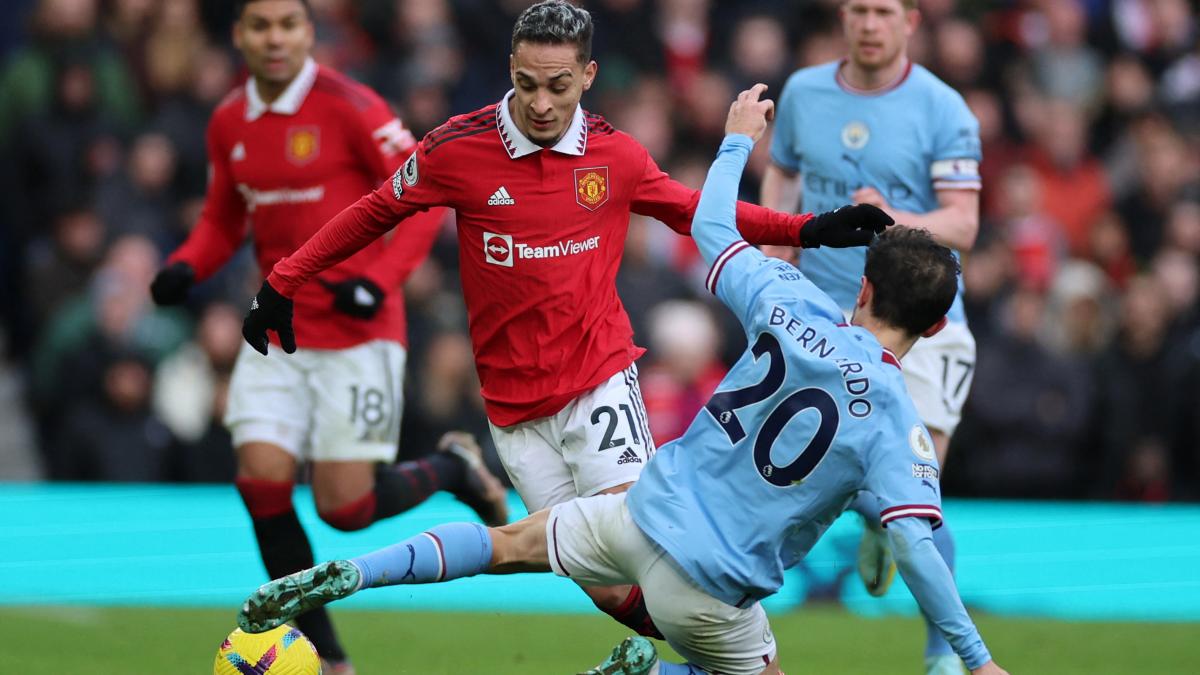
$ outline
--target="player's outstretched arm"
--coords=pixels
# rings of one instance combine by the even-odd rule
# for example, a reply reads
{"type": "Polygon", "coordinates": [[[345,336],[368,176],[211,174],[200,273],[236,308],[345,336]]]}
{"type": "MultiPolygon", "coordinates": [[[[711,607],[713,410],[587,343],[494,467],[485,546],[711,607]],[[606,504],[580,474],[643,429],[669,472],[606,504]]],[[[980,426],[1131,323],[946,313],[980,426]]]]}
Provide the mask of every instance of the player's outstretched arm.
{"type": "Polygon", "coordinates": [[[974,675],[1007,675],[993,661],[978,631],[969,617],[958,594],[952,575],[933,543],[931,525],[927,519],[915,517],[903,517],[890,521],[887,525],[889,539],[899,571],[922,610],[941,631],[974,675]]]}
{"type": "Polygon", "coordinates": [[[744,240],[736,227],[737,189],[747,160],[754,143],[765,131],[768,117],[773,109],[773,101],[758,99],[767,86],[759,84],[740,94],[731,106],[726,123],[726,136],[710,169],[703,187],[692,225],[692,234],[706,262],[711,266],[733,245],[744,240]]]}

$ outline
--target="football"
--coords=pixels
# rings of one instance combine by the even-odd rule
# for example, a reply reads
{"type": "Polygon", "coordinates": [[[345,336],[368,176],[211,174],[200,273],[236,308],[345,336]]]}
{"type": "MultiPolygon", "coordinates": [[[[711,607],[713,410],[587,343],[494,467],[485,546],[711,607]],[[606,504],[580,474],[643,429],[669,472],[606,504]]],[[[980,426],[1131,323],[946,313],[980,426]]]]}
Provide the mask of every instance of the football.
{"type": "Polygon", "coordinates": [[[321,663],[315,648],[305,635],[297,629],[285,624],[269,631],[259,634],[247,633],[237,628],[220,644],[214,663],[213,675],[321,675],[321,663]]]}

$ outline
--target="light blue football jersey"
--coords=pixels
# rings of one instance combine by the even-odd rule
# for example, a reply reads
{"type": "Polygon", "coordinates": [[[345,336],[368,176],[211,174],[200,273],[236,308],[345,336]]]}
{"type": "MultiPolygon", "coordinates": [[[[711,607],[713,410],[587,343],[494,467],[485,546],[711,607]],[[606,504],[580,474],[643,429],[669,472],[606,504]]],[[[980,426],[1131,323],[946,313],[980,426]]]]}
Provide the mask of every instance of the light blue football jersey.
{"type": "Polygon", "coordinates": [[[692,233],[711,266],[708,286],[732,309],[746,331],[749,347],[681,438],[662,446],[629,493],[627,502],[636,524],[712,596],[739,607],[777,592],[787,569],[801,560],[861,489],[877,495],[883,523],[910,515],[941,522],[938,468],[933,445],[910,400],[898,362],[866,329],[845,325],[840,307],[791,264],[768,258],[742,240],[733,226],[734,190],[751,143],[744,135],[727,138],[713,173],[727,172],[723,183],[709,174],[692,233]]]}
{"type": "MultiPolygon", "coordinates": [[[[923,67],[915,65],[897,86],[881,93],[852,92],[837,76],[838,61],[796,71],[788,80],[780,96],[770,151],[773,162],[802,176],[802,212],[821,213],[851,202],[851,195],[860,187],[875,187],[894,209],[923,214],[938,208],[937,188],[979,189],[981,154],[978,123],[961,96],[923,67]]],[[[801,252],[799,268],[846,311],[852,309],[858,289],[866,251],[861,248],[835,249],[825,247],[801,252]]],[[[947,317],[952,321],[965,322],[960,291],[947,317]]]]}

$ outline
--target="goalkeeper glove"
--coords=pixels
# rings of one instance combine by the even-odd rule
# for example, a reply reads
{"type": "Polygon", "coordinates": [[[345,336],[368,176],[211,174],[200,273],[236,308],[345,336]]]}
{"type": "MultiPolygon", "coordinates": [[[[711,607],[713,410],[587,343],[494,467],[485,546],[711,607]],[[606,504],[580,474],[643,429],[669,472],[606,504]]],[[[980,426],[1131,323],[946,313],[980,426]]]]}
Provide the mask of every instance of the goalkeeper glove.
{"type": "Polygon", "coordinates": [[[179,261],[171,264],[161,269],[156,275],[150,285],[150,293],[155,303],[161,306],[181,304],[185,301],[189,290],[194,281],[195,275],[193,267],[187,263],[179,261]]]}
{"type": "Polygon", "coordinates": [[[274,330],[277,334],[284,352],[290,354],[296,351],[295,338],[292,325],[293,309],[293,301],[281,295],[264,280],[261,289],[252,301],[249,310],[244,319],[242,332],[245,339],[252,347],[263,355],[267,355],[269,341],[267,335],[267,330],[274,330]]]}
{"type": "Polygon", "coordinates": [[[869,245],[875,236],[894,223],[893,219],[880,209],[870,204],[857,204],[842,207],[835,210],[816,215],[801,228],[800,233],[801,246],[805,248],[815,248],[823,245],[835,248],[841,248],[869,245]]]}
{"type": "Polygon", "coordinates": [[[322,285],[333,294],[333,306],[336,310],[353,317],[366,320],[373,318],[382,305],[386,293],[370,280],[364,277],[356,277],[339,282],[319,281],[322,285]]]}

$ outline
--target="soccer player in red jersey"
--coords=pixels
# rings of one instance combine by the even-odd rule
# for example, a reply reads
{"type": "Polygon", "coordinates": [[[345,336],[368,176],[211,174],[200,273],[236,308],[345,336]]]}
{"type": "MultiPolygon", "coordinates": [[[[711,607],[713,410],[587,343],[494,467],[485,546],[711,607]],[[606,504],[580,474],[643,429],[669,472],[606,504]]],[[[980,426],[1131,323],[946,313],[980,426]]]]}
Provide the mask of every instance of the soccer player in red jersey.
{"type": "MultiPolygon", "coordinates": [[[[443,438],[442,451],[422,460],[395,465],[401,415],[406,329],[401,282],[428,252],[445,210],[436,208],[413,219],[402,241],[376,241],[319,277],[293,289],[300,351],[295,357],[263,356],[246,346],[238,358],[231,381],[226,420],[239,458],[236,485],[250,513],[266,569],[273,579],[313,565],[313,552],[291,502],[298,462],[309,461],[314,498],[319,516],[335,528],[353,531],[417,505],[437,489],[449,489],[491,523],[506,522],[504,489],[482,464],[474,441],[464,434],[443,438]]],[[[339,211],[393,172],[416,142],[377,93],[312,61],[313,29],[307,0],[249,0],[238,3],[233,37],[251,75],[245,86],[232,92],[215,111],[206,134],[211,176],[202,215],[187,241],[173,253],[152,284],[152,295],[159,304],[183,303],[193,282],[209,277],[239,249],[249,224],[259,265],[264,271],[293,251],[339,211]]],[[[335,674],[353,673],[325,611],[300,616],[298,623],[335,674]]],[[[297,347],[290,337],[283,343],[290,352],[297,347]]]]}
{"type": "MultiPolygon", "coordinates": [[[[633,343],[631,326],[614,286],[631,211],[656,218],[681,234],[688,234],[700,194],[668,178],[639,143],[580,106],[581,95],[593,84],[598,65],[590,59],[592,27],[589,13],[561,0],[546,0],[524,10],[514,26],[509,69],[514,88],[498,103],[452,119],[426,136],[390,180],[338,215],[292,255],[276,264],[252,305],[242,330],[248,342],[266,354],[268,329],[277,331],[287,352],[292,298],[312,277],[370,244],[404,220],[393,239],[408,246],[411,216],[446,205],[457,210],[460,267],[478,373],[495,443],[510,478],[531,513],[573,498],[628,489],[654,452],[633,362],[645,351],[633,343]]],[[[739,202],[736,219],[748,242],[809,246],[837,243],[839,232],[888,218],[873,207],[854,207],[816,216],[786,214],[739,202]]],[[[656,634],[637,587],[585,588],[597,606],[643,634],[656,634]]]]}

